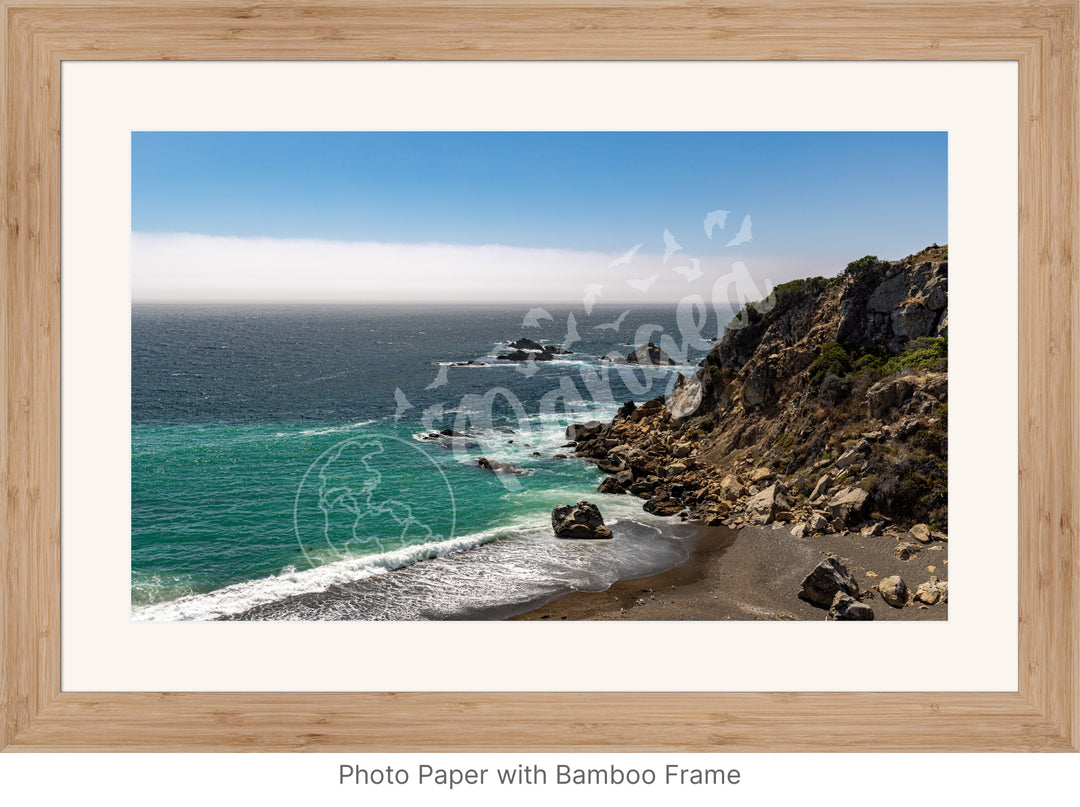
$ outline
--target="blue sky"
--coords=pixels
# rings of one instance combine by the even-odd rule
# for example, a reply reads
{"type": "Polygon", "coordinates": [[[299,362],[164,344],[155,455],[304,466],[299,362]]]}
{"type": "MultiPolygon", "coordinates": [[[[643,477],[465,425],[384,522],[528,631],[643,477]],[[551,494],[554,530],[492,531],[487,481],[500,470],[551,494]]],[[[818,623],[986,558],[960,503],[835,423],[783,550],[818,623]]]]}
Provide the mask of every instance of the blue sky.
{"type": "MultiPolygon", "coordinates": [[[[267,239],[407,245],[438,244],[458,247],[496,245],[536,258],[536,250],[615,257],[641,243],[639,260],[663,254],[666,228],[683,248],[679,258],[699,257],[709,266],[741,259],[753,272],[770,271],[781,279],[836,268],[866,254],[898,259],[933,242],[947,243],[947,136],[941,133],[201,133],[136,132],[132,136],[132,228],[135,233],[135,274],[177,274],[178,257],[166,270],[160,259],[166,233],[204,236],[198,255],[204,257],[224,238],[267,245],[267,239]],[[724,230],[709,240],[702,222],[714,210],[730,210],[724,230]],[[752,241],[726,247],[748,214],[752,221],[752,241]],[[156,252],[139,248],[153,242],[156,252]]],[[[260,284],[254,254],[246,274],[226,296],[242,295],[243,283],[260,284]]],[[[170,293],[183,298],[182,282],[170,293]]]]}

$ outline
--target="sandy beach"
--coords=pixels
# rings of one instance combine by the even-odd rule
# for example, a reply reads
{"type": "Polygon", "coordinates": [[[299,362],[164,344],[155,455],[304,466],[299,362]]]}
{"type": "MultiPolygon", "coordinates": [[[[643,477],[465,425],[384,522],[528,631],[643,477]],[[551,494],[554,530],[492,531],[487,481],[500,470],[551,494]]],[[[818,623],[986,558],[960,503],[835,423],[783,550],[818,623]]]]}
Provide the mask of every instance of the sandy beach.
{"type": "MultiPolygon", "coordinates": [[[[797,598],[803,578],[829,553],[839,556],[866,591],[879,580],[898,573],[913,591],[933,575],[947,581],[947,542],[926,545],[909,561],[901,561],[892,554],[897,541],[889,536],[864,536],[854,533],[795,538],[788,525],[779,524],[735,530],[724,527],[704,527],[688,560],[665,572],[632,580],[621,580],[602,592],[574,592],[513,619],[536,620],[824,620],[828,611],[797,598]]],[[[875,592],[865,602],[873,609],[875,620],[947,620],[947,602],[925,607],[913,603],[901,609],[890,606],[875,592]]]]}

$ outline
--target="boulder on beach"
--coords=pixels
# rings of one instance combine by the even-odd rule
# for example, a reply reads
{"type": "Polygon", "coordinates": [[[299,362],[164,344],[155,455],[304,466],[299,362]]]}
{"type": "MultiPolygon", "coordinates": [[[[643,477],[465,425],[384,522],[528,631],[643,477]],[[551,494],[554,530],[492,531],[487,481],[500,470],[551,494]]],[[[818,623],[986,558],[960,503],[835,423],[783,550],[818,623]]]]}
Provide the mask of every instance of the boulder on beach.
{"type": "Polygon", "coordinates": [[[838,591],[853,597],[859,596],[859,586],[847,568],[837,557],[829,556],[822,561],[804,578],[798,597],[813,604],[825,607],[831,606],[838,591]]]}
{"type": "Polygon", "coordinates": [[[890,605],[897,608],[902,608],[907,604],[909,596],[909,591],[905,583],[899,575],[893,575],[880,581],[878,588],[879,592],[884,600],[890,605]]]}
{"type": "Polygon", "coordinates": [[[912,537],[924,544],[930,543],[932,539],[932,535],[930,527],[925,524],[915,524],[909,531],[912,537]]]}
{"type": "Polygon", "coordinates": [[[826,619],[830,621],[872,621],[874,617],[873,609],[843,591],[837,591],[834,598],[826,619]]]}
{"type": "Polygon", "coordinates": [[[574,505],[568,505],[556,506],[552,511],[552,526],[555,533],[558,537],[581,539],[605,539],[613,537],[610,529],[604,525],[604,520],[597,506],[582,499],[574,505]]]}
{"type": "Polygon", "coordinates": [[[929,605],[933,605],[941,601],[947,601],[948,597],[948,583],[944,581],[940,581],[935,577],[931,577],[930,581],[919,585],[914,596],[914,600],[929,605]]]}
{"type": "Polygon", "coordinates": [[[919,553],[920,549],[919,545],[908,542],[900,542],[895,545],[893,549],[893,555],[898,559],[902,561],[907,561],[913,558],[919,553]]]}

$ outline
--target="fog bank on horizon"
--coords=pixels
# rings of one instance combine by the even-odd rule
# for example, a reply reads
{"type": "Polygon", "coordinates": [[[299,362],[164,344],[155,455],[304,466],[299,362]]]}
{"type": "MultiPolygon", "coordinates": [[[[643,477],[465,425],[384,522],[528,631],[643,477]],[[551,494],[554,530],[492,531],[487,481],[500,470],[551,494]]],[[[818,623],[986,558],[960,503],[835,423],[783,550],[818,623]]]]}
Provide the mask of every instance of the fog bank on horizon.
{"type": "Polygon", "coordinates": [[[692,293],[709,300],[719,295],[732,302],[764,297],[772,286],[800,277],[836,275],[856,255],[833,259],[746,257],[743,261],[736,255],[694,256],[681,252],[667,256],[629,251],[622,254],[495,245],[414,244],[310,239],[212,236],[187,233],[132,233],[132,299],[138,303],[190,302],[343,303],[581,303],[586,295],[597,303],[660,303],[677,301],[692,293]]]}

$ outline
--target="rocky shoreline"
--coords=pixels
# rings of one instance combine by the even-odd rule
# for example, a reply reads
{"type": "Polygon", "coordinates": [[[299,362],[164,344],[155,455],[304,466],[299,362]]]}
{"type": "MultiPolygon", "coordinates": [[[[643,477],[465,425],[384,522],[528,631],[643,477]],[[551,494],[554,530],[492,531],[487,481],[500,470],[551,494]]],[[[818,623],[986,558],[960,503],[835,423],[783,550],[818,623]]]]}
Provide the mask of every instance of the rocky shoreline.
{"type": "Polygon", "coordinates": [[[793,541],[825,541],[829,536],[854,537],[892,555],[904,571],[882,577],[872,569],[858,582],[841,558],[828,554],[816,567],[804,569],[801,587],[789,592],[840,619],[872,619],[859,604],[878,596],[895,609],[944,609],[947,602],[947,247],[932,246],[901,261],[885,262],[870,256],[854,262],[837,278],[800,280],[777,287],[767,301],[746,306],[692,376],[681,378],[670,396],[624,405],[610,423],[590,422],[569,427],[567,435],[575,452],[611,475],[599,485],[600,492],[639,496],[646,511],[736,530],[764,527],[793,541]],[[942,562],[917,565],[934,552],[942,562]]]}

